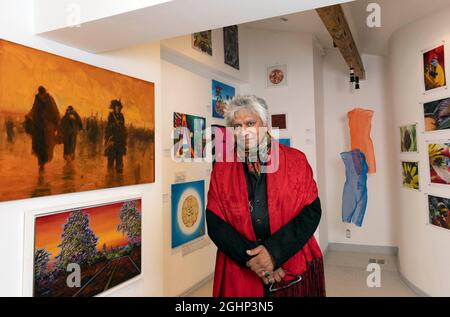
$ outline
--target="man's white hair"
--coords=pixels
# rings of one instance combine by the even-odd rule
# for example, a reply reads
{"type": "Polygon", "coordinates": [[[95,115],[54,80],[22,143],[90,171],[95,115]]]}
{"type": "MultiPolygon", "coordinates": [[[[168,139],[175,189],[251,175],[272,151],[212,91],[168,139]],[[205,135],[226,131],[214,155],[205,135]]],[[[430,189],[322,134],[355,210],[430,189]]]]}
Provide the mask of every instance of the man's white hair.
{"type": "Polygon", "coordinates": [[[263,124],[267,128],[269,119],[268,106],[264,99],[258,97],[254,95],[237,95],[227,102],[224,111],[224,117],[226,121],[227,126],[232,126],[234,119],[235,113],[241,110],[246,110],[257,114],[260,118],[263,124]]]}

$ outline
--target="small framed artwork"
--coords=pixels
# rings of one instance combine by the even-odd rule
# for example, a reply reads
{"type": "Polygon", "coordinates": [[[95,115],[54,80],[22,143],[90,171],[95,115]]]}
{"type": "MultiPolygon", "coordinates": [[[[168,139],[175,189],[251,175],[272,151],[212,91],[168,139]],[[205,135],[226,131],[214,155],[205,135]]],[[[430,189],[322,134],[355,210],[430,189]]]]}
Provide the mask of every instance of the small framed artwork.
{"type": "Polygon", "coordinates": [[[47,210],[27,212],[25,223],[24,290],[24,296],[45,297],[88,297],[104,295],[142,276],[142,249],[141,245],[142,229],[142,200],[140,195],[125,198],[120,200],[69,207],[54,208],[47,210]]]}
{"type": "Polygon", "coordinates": [[[401,161],[402,167],[402,187],[410,189],[419,190],[419,163],[417,162],[407,162],[401,161]]]}
{"type": "Polygon", "coordinates": [[[416,152],[418,151],[417,144],[417,124],[413,124],[413,125],[404,126],[400,127],[401,147],[401,152],[416,152]]]}
{"type": "Polygon", "coordinates": [[[447,85],[446,79],[445,62],[445,42],[442,42],[437,46],[429,50],[423,50],[423,63],[424,71],[423,76],[424,80],[425,92],[438,88],[446,87],[447,85]]]}
{"type": "Polygon", "coordinates": [[[450,145],[449,141],[445,141],[445,143],[429,143],[428,146],[429,166],[430,176],[430,180],[431,184],[435,184],[448,185],[450,184],[450,145]]]}
{"type": "Polygon", "coordinates": [[[278,65],[268,66],[267,69],[266,79],[267,83],[267,87],[275,87],[286,86],[287,84],[288,79],[287,74],[288,76],[287,70],[287,66],[288,65],[284,64],[282,65],[278,65]]]}
{"type": "Polygon", "coordinates": [[[192,159],[196,159],[205,157],[206,135],[205,137],[206,122],[206,118],[182,113],[175,112],[173,117],[174,137],[174,145],[173,149],[174,153],[174,158],[181,161],[189,161],[192,159]]]}
{"type": "Polygon", "coordinates": [[[237,24],[232,26],[226,27],[223,28],[224,46],[224,63],[238,70],[239,70],[239,56],[238,33],[238,28],[237,24]]]}
{"type": "Polygon", "coordinates": [[[287,129],[287,118],[286,114],[273,114],[275,115],[271,115],[271,118],[272,128],[285,129],[287,129]]]}
{"type": "Polygon", "coordinates": [[[210,30],[201,32],[193,33],[192,35],[192,47],[197,50],[212,56],[212,32],[213,31],[210,30]]]}
{"type": "Polygon", "coordinates": [[[424,121],[425,131],[428,132],[433,131],[450,129],[450,98],[441,99],[429,102],[423,104],[424,116],[424,121]]]}
{"type": "Polygon", "coordinates": [[[172,184],[172,248],[176,248],[192,241],[204,235],[205,235],[205,180],[189,182],[186,183],[172,184]]]}
{"type": "Polygon", "coordinates": [[[428,195],[428,206],[429,224],[435,226],[449,230],[450,230],[450,199],[436,196],[428,195]]]}
{"type": "Polygon", "coordinates": [[[212,80],[212,116],[215,118],[219,118],[224,119],[225,102],[231,99],[235,96],[235,88],[215,80],[212,80]]]}

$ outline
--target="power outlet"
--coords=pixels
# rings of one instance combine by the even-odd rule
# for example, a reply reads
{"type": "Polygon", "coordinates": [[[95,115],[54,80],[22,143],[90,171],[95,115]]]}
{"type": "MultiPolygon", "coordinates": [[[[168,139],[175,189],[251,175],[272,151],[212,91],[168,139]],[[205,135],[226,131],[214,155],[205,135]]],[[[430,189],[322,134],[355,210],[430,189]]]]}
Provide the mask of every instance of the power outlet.
{"type": "Polygon", "coordinates": [[[350,229],[346,229],[346,238],[350,239],[351,237],[351,233],[350,229]]]}

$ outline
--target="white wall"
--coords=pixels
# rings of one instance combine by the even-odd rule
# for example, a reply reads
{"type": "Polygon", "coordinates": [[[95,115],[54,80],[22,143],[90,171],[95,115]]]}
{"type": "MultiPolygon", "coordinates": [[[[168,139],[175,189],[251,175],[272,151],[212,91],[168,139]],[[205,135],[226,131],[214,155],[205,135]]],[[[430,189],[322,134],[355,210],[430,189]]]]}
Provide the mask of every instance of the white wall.
{"type": "MultiPolygon", "coordinates": [[[[307,34],[275,31],[253,28],[248,28],[249,84],[242,86],[243,93],[254,94],[266,100],[271,114],[287,114],[287,130],[280,130],[280,138],[290,137],[292,146],[304,152],[313,170],[315,179],[317,175],[315,128],[315,100],[313,58],[313,35],[307,34]],[[287,64],[287,86],[273,87],[267,87],[266,79],[267,75],[267,66],[287,64]]],[[[319,237],[318,230],[315,235],[318,240],[319,237]]]]}
{"type": "Polygon", "coordinates": [[[391,148],[392,138],[387,126],[391,112],[386,97],[386,89],[387,73],[386,62],[383,57],[363,55],[362,59],[366,69],[367,79],[361,82],[361,88],[358,92],[351,88],[349,82],[349,70],[339,52],[333,49],[328,52],[325,58],[323,74],[324,82],[324,121],[322,127],[325,134],[325,145],[322,149],[325,160],[326,186],[326,198],[324,202],[328,220],[328,237],[330,243],[342,243],[377,246],[396,246],[394,232],[395,228],[393,222],[395,211],[390,203],[394,197],[391,192],[391,185],[394,180],[391,174],[392,155],[391,148]],[[350,150],[350,141],[347,112],[357,107],[375,110],[373,119],[371,136],[373,141],[377,166],[377,173],[368,175],[368,204],[362,228],[342,222],[342,195],[345,179],[345,168],[339,153],[350,150]],[[346,228],[351,229],[351,239],[346,238],[346,228]]]}
{"type": "Polygon", "coordinates": [[[316,179],[318,184],[319,196],[321,200],[322,208],[322,215],[318,230],[320,231],[319,244],[322,250],[326,250],[329,242],[328,233],[328,215],[325,202],[327,195],[326,187],[327,171],[324,152],[326,154],[325,141],[326,137],[324,128],[325,124],[324,97],[323,85],[324,81],[323,76],[323,70],[324,56],[326,52],[321,45],[316,39],[313,39],[313,60],[314,82],[315,119],[316,127],[316,147],[317,169],[316,179]]]}
{"type": "Polygon", "coordinates": [[[422,50],[432,48],[444,39],[447,43],[446,47],[447,79],[449,70],[448,65],[450,49],[448,45],[450,38],[450,24],[445,22],[450,20],[450,8],[410,24],[399,30],[391,37],[390,44],[389,74],[391,86],[390,94],[392,107],[390,113],[393,118],[391,128],[396,145],[391,162],[396,165],[395,176],[397,180],[393,192],[396,205],[396,215],[398,219],[398,238],[400,271],[411,282],[426,293],[432,296],[450,296],[450,279],[447,273],[450,261],[450,231],[429,225],[427,217],[427,200],[426,193],[443,197],[450,197],[448,188],[430,186],[427,148],[425,140],[440,140],[450,138],[450,131],[441,131],[430,134],[424,134],[423,113],[421,102],[426,102],[449,96],[448,90],[437,91],[424,95],[422,50]],[[419,160],[420,181],[422,192],[411,191],[400,188],[400,159],[419,160]],[[399,147],[400,141],[399,126],[418,122],[418,140],[419,154],[401,155],[399,147]]]}
{"type": "Polygon", "coordinates": [[[151,184],[52,196],[0,203],[0,254],[8,259],[1,262],[0,273],[0,296],[18,296],[22,295],[23,239],[23,228],[24,214],[27,210],[39,208],[44,209],[50,207],[101,199],[101,197],[112,197],[116,195],[124,195],[138,191],[143,191],[143,270],[149,273],[144,278],[111,294],[115,296],[162,296],[163,282],[163,257],[162,240],[163,234],[161,196],[162,177],[161,135],[162,123],[160,77],[160,50],[159,43],[140,46],[105,54],[94,55],[60,45],[34,36],[32,31],[33,11],[32,0],[0,2],[0,37],[15,42],[122,73],[153,82],[155,83],[155,140],[156,182],[151,184]]]}

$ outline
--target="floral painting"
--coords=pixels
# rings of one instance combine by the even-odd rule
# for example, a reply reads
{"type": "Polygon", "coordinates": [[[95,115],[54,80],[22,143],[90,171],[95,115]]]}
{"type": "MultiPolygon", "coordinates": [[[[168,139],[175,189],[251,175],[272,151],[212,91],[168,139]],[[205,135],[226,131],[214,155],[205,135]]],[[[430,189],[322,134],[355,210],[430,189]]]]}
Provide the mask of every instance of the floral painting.
{"type": "Polygon", "coordinates": [[[428,51],[423,54],[424,72],[424,77],[425,89],[426,91],[437,88],[446,86],[445,62],[444,51],[444,45],[440,45],[440,46],[428,51]]]}
{"type": "Polygon", "coordinates": [[[419,169],[418,162],[402,162],[402,175],[403,187],[411,189],[419,190],[419,169]]]}
{"type": "Polygon", "coordinates": [[[430,102],[424,104],[424,115],[425,131],[429,131],[450,129],[450,98],[442,99],[430,102]]]}
{"type": "Polygon", "coordinates": [[[450,147],[450,143],[435,143],[431,144],[428,144],[428,148],[430,171],[430,179],[431,183],[442,184],[450,184],[450,153],[449,151],[450,147]]]}

